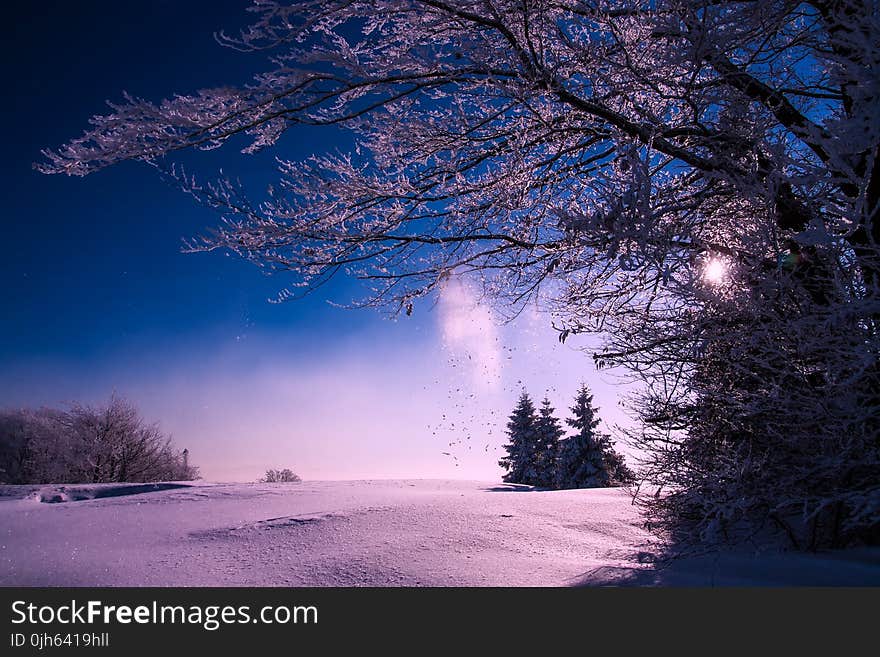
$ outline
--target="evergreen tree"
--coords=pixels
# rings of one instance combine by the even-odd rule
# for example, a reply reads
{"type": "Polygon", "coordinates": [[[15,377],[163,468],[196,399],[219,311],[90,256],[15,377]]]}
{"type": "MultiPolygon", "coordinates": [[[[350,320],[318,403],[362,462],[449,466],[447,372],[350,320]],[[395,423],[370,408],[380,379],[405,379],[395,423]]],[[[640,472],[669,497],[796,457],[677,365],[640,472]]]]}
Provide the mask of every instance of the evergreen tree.
{"type": "Polygon", "coordinates": [[[554,408],[550,405],[550,401],[545,397],[542,403],[536,422],[536,440],[531,477],[535,485],[543,487],[556,487],[556,464],[560,439],[565,435],[560,422],[554,415],[554,408]]]}
{"type": "Polygon", "coordinates": [[[636,482],[636,476],[626,463],[624,457],[609,445],[609,449],[605,454],[605,458],[612,486],[623,486],[632,484],[636,482]]]}
{"type": "Polygon", "coordinates": [[[509,483],[534,484],[535,475],[534,464],[537,439],[536,427],[537,419],[534,405],[527,392],[523,391],[513,412],[507,424],[507,431],[510,441],[504,448],[508,455],[499,460],[499,465],[508,472],[502,477],[504,481],[509,483]]]}
{"type": "Polygon", "coordinates": [[[556,472],[556,487],[561,488],[582,488],[605,487],[617,484],[628,483],[633,480],[633,474],[625,464],[622,456],[615,451],[608,436],[597,431],[600,421],[597,415],[598,409],[592,405],[593,397],[586,385],[582,385],[575,399],[575,405],[570,409],[573,415],[566,423],[576,430],[575,434],[560,443],[556,472]]]}

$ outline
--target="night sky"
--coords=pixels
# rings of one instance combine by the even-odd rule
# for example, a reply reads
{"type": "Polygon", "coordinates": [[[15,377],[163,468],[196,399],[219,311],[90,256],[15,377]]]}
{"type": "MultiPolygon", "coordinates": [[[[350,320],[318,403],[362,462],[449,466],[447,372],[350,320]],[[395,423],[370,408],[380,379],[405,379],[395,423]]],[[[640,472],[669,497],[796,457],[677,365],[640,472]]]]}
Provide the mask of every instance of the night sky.
{"type": "MultiPolygon", "coordinates": [[[[326,301],[345,303],[359,296],[357,284],[340,279],[304,300],[273,305],[267,301],[290,281],[263,275],[255,266],[222,253],[182,254],[182,241],[213,226],[219,217],[160,180],[146,164],[127,163],[84,178],[46,176],[31,170],[42,148],[54,147],[81,133],[91,115],[104,112],[106,100],[119,100],[123,90],[152,100],[205,87],[244,82],[263,66],[259,55],[238,53],[215,44],[214,31],[235,31],[247,22],[246,2],[154,1],[147,3],[22,3],[6,10],[4,135],[2,300],[4,311],[0,319],[0,407],[103,401],[114,391],[130,398],[189,450],[207,479],[253,479],[268,467],[289,467],[309,478],[390,477],[463,477],[496,479],[505,418],[523,384],[539,399],[546,391],[561,414],[582,379],[591,384],[608,421],[622,422],[612,377],[594,372],[589,357],[557,341],[546,317],[528,314],[514,326],[496,327],[489,310],[472,307],[466,287],[431,309],[424,305],[411,317],[392,322],[376,311],[336,309],[326,301]]],[[[348,138],[336,130],[303,128],[287,133],[275,151],[245,158],[230,147],[208,153],[185,154],[183,163],[208,177],[223,166],[258,194],[272,178],[274,155],[296,160],[317,150],[345,148],[348,138]]]]}

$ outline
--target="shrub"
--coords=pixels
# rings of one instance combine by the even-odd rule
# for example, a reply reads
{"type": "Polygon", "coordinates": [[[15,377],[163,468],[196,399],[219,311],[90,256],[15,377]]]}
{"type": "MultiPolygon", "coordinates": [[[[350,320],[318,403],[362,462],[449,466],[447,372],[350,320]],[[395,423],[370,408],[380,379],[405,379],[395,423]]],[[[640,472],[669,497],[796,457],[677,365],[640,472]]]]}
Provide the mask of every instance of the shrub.
{"type": "Polygon", "coordinates": [[[293,483],[302,481],[300,477],[289,469],[285,468],[286,469],[268,469],[265,474],[264,477],[259,480],[260,483],[293,483]]]}

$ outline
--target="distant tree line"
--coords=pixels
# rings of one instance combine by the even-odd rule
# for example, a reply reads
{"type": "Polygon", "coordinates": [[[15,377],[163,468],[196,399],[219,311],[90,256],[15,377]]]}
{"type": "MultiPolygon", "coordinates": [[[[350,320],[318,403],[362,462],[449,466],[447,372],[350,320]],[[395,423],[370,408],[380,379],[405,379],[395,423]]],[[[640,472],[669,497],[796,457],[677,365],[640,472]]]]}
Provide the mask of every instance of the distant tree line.
{"type": "Polygon", "coordinates": [[[615,451],[609,436],[598,431],[599,420],[592,396],[587,386],[583,385],[578,392],[567,423],[575,432],[567,437],[548,400],[544,399],[538,411],[527,392],[522,393],[507,425],[507,431],[510,441],[505,447],[507,455],[498,462],[507,472],[503,478],[505,482],[532,485],[538,487],[560,489],[620,486],[632,483],[635,478],[622,456],[615,451]]]}
{"type": "Polygon", "coordinates": [[[157,424],[146,423],[133,403],[114,395],[106,404],[97,407],[75,404],[67,410],[47,408],[0,411],[0,483],[13,484],[142,482],[193,480],[198,477],[198,469],[188,463],[188,452],[175,449],[169,436],[162,432],[157,424]]]}

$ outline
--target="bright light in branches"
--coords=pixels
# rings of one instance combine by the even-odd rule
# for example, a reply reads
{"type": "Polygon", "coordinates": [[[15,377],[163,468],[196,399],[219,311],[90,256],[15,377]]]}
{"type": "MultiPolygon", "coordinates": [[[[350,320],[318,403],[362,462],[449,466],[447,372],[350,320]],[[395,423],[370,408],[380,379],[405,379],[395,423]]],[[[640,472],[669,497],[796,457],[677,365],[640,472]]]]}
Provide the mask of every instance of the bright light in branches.
{"type": "Polygon", "coordinates": [[[725,261],[716,257],[714,257],[706,262],[703,272],[703,279],[708,283],[712,285],[720,285],[725,282],[728,272],[728,266],[725,261]]]}

